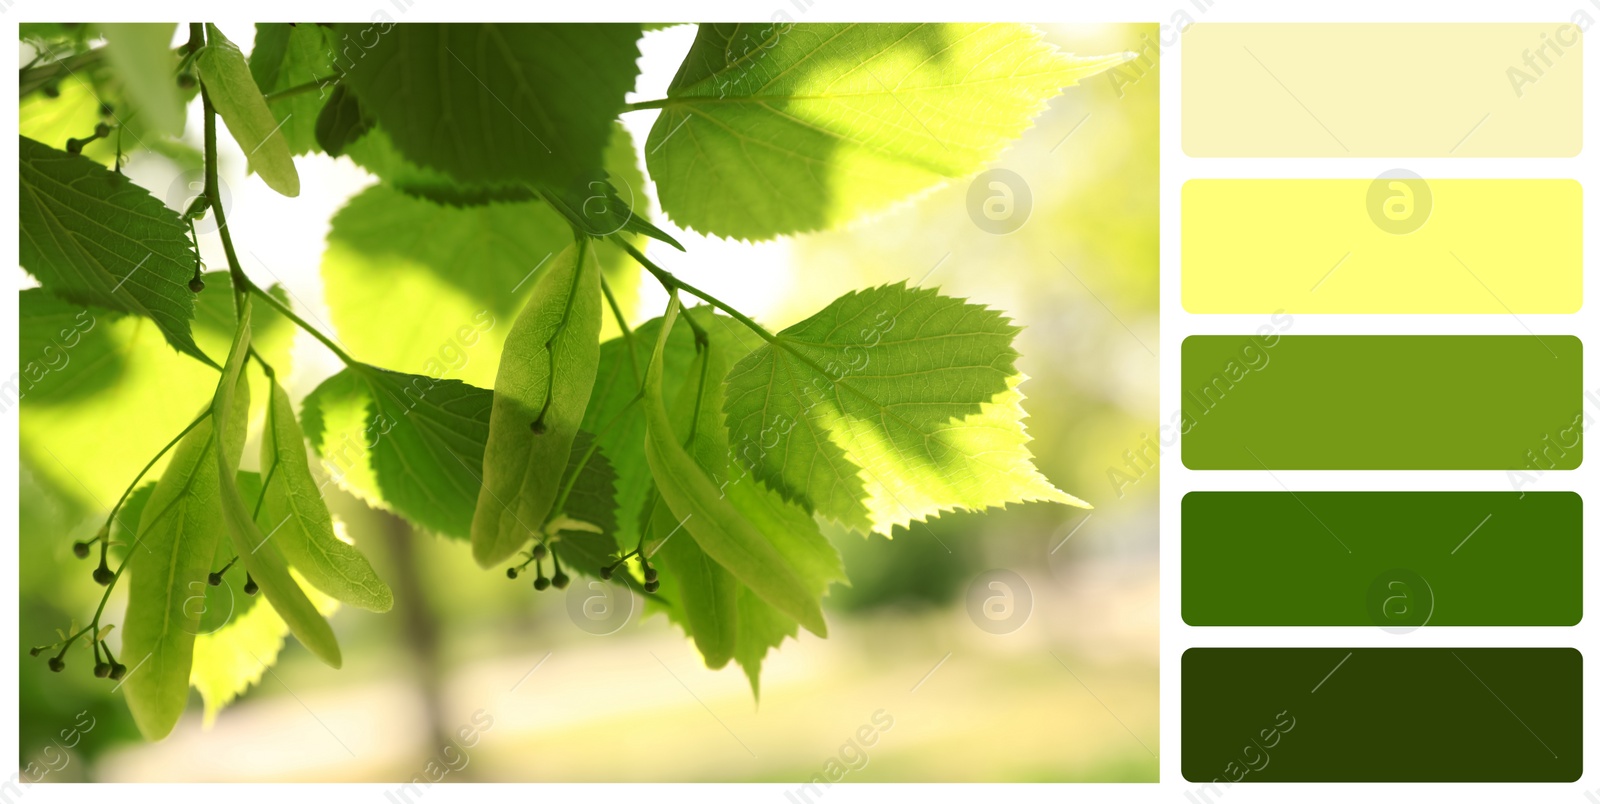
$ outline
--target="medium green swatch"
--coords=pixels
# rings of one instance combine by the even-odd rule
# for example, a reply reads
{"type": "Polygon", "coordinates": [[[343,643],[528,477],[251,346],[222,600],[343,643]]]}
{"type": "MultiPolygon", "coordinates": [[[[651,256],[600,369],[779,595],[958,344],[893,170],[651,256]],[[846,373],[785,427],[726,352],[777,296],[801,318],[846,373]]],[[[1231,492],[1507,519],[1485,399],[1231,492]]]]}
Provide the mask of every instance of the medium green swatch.
{"type": "Polygon", "coordinates": [[[1182,772],[1185,779],[1203,785],[1190,797],[1214,801],[1233,783],[1266,782],[1573,782],[1582,776],[1582,655],[1571,648],[1195,648],[1184,652],[1182,663],[1182,772]]]}
{"type": "Polygon", "coordinates": [[[1582,461],[1582,343],[1576,336],[1194,336],[1184,340],[1182,357],[1183,463],[1190,469],[1267,470],[1314,469],[1406,470],[1417,469],[1537,471],[1576,469],[1582,461]]]}
{"type": "Polygon", "coordinates": [[[1582,498],[1574,492],[1192,492],[1182,499],[1182,604],[1184,621],[1199,626],[1330,625],[1374,625],[1398,629],[1432,626],[1575,625],[1582,617],[1582,498]]]}

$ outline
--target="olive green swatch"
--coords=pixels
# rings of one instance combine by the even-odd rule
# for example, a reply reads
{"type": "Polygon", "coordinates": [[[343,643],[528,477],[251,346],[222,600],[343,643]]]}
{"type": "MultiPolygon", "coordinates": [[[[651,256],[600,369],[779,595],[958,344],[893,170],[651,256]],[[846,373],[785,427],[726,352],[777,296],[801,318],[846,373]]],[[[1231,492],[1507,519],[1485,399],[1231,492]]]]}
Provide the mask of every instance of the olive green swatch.
{"type": "Polygon", "coordinates": [[[1181,766],[1184,778],[1202,786],[1189,792],[1191,799],[1215,801],[1231,784],[1257,782],[1573,782],[1582,776],[1582,655],[1572,648],[1192,648],[1182,658],[1181,766]]]}
{"type": "Polygon", "coordinates": [[[1357,470],[1499,470],[1529,473],[1577,468],[1582,460],[1581,435],[1583,427],[1582,344],[1576,336],[1191,336],[1182,348],[1182,459],[1187,468],[1239,470],[1343,469],[1357,470]]]}
{"type": "Polygon", "coordinates": [[[1197,492],[1186,494],[1182,506],[1182,614],[1186,623],[1199,626],[1374,625],[1403,630],[1424,626],[1572,626],[1582,619],[1582,498],[1574,492],[1197,492]]]}

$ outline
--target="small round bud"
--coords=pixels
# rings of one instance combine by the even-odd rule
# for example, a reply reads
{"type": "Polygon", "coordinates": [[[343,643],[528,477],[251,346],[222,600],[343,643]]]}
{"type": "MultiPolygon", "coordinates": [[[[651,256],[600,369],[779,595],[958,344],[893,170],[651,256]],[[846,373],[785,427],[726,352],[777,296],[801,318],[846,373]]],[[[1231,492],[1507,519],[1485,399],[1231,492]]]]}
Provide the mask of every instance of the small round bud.
{"type": "Polygon", "coordinates": [[[98,585],[106,586],[111,585],[116,576],[106,565],[102,564],[93,571],[93,578],[98,585]]]}
{"type": "Polygon", "coordinates": [[[30,656],[36,657],[42,652],[43,648],[41,647],[34,647],[30,649],[30,656]]]}
{"type": "Polygon", "coordinates": [[[530,426],[531,431],[536,435],[542,435],[547,431],[547,427],[541,418],[532,422],[530,426]]]}
{"type": "Polygon", "coordinates": [[[205,284],[203,280],[200,276],[196,275],[188,282],[189,289],[194,293],[199,293],[204,290],[205,284]]]}
{"type": "Polygon", "coordinates": [[[548,555],[548,550],[546,546],[542,544],[536,544],[532,550],[532,555],[535,561],[543,561],[548,555]]]}
{"type": "Polygon", "coordinates": [[[248,595],[254,595],[259,591],[259,587],[253,578],[249,578],[243,588],[243,591],[248,595]]]}
{"type": "Polygon", "coordinates": [[[126,665],[112,661],[109,676],[113,680],[120,680],[126,675],[127,669],[126,665]]]}
{"type": "Polygon", "coordinates": [[[209,585],[215,587],[221,585],[222,581],[221,573],[217,572],[211,572],[208,576],[207,581],[209,585]]]}
{"type": "Polygon", "coordinates": [[[562,572],[559,572],[554,575],[552,582],[553,586],[558,589],[565,589],[569,583],[569,576],[562,572]]]}
{"type": "Polygon", "coordinates": [[[100,123],[96,125],[95,132],[96,137],[103,138],[108,136],[111,132],[110,126],[104,123],[100,123]]]}
{"type": "Polygon", "coordinates": [[[53,672],[61,672],[65,666],[64,660],[59,656],[51,658],[48,663],[49,669],[53,672]]]}
{"type": "Polygon", "coordinates": [[[82,150],[83,144],[81,140],[74,138],[69,138],[66,143],[66,151],[72,154],[80,154],[82,150]]]}
{"type": "Polygon", "coordinates": [[[79,558],[86,558],[89,554],[89,542],[79,541],[74,543],[73,548],[74,555],[79,558]]]}
{"type": "Polygon", "coordinates": [[[58,85],[52,84],[43,86],[42,91],[45,96],[52,99],[60,97],[60,90],[58,85]]]}
{"type": "Polygon", "coordinates": [[[610,580],[614,571],[612,566],[605,566],[599,569],[599,575],[602,580],[610,580]]]}
{"type": "Polygon", "coordinates": [[[644,588],[647,593],[654,593],[659,589],[660,583],[657,579],[656,580],[648,581],[644,584],[644,588]]]}
{"type": "Polygon", "coordinates": [[[517,567],[511,567],[506,570],[506,574],[507,578],[511,579],[515,579],[518,577],[519,571],[517,567]]]}
{"type": "Polygon", "coordinates": [[[99,108],[99,112],[102,117],[110,117],[114,115],[114,107],[109,103],[101,101],[99,108]]]}
{"type": "Polygon", "coordinates": [[[535,580],[533,585],[536,591],[543,591],[549,587],[550,583],[549,579],[541,576],[535,580]]]}
{"type": "Polygon", "coordinates": [[[178,87],[186,89],[193,88],[196,84],[196,80],[193,74],[188,72],[178,73],[177,80],[178,87]]]}
{"type": "Polygon", "coordinates": [[[644,570],[644,577],[647,582],[656,581],[658,578],[658,573],[655,567],[647,565],[644,570]]]}
{"type": "Polygon", "coordinates": [[[111,665],[103,662],[97,662],[94,668],[94,675],[99,678],[108,678],[111,672],[111,665]]]}

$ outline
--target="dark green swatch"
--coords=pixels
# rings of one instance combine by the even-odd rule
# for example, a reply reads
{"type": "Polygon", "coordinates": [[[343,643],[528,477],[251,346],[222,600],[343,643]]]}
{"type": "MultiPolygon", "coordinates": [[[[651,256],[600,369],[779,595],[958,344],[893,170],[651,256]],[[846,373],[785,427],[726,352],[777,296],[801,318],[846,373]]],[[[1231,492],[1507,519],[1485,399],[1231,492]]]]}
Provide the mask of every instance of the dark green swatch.
{"type": "Polygon", "coordinates": [[[1182,499],[1182,612],[1189,625],[1375,625],[1406,630],[1423,626],[1576,625],[1582,617],[1582,498],[1572,492],[1191,492],[1182,499]]]}
{"type": "Polygon", "coordinates": [[[1572,782],[1582,775],[1582,655],[1571,648],[1250,648],[1193,648],[1184,653],[1182,663],[1181,762],[1184,779],[1204,785],[1190,796],[1215,801],[1232,783],[1269,782],[1572,782]]]}
{"type": "Polygon", "coordinates": [[[1183,463],[1191,469],[1270,470],[1307,469],[1468,469],[1534,472],[1579,467],[1583,426],[1582,343],[1573,336],[1191,336],[1182,348],[1183,463]]]}

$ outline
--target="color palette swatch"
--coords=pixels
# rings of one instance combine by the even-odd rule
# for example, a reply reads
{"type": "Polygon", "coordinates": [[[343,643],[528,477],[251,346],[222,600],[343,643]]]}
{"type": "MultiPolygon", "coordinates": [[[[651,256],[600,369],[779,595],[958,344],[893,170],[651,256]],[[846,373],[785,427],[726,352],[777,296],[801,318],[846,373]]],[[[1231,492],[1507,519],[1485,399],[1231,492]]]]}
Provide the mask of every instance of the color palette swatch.
{"type": "Polygon", "coordinates": [[[1182,292],[1184,308],[1195,313],[1270,313],[1284,308],[1299,313],[1574,313],[1581,307],[1583,262],[1582,187],[1573,180],[1471,179],[1420,179],[1397,174],[1376,179],[1195,179],[1184,184],[1182,206],[1182,292]]]}
{"type": "Polygon", "coordinates": [[[1583,377],[1584,298],[1584,201],[1577,156],[1583,148],[1582,33],[1572,21],[1533,23],[1196,23],[1182,35],[1181,153],[1170,189],[1181,186],[1177,387],[1165,383],[1162,397],[1175,408],[1163,425],[1163,446],[1177,433],[1182,469],[1163,469],[1163,495],[1180,494],[1179,576],[1181,661],[1181,769],[1191,801],[1217,801],[1233,784],[1256,782],[1573,782],[1583,777],[1583,655],[1571,647],[1501,648],[1504,629],[1542,627],[1537,644],[1575,644],[1584,632],[1584,499],[1583,434],[1600,416],[1600,387],[1583,377]],[[1395,647],[1338,647],[1330,627],[1367,627],[1395,647]],[[1329,158],[1456,159],[1382,164],[1369,173],[1329,158]],[[1465,645],[1448,649],[1414,632],[1450,626],[1465,645]],[[1254,647],[1205,645],[1219,633],[1254,647]],[[1234,316],[1219,326],[1197,327],[1198,316],[1234,316]],[[1276,162],[1205,162],[1210,157],[1276,162]]]}
{"type": "Polygon", "coordinates": [[[1182,604],[1184,621],[1191,625],[1230,626],[1381,626],[1400,630],[1431,626],[1572,626],[1582,620],[1582,498],[1571,492],[1279,492],[1191,492],[1182,499],[1182,604]]]}
{"type": "Polygon", "coordinates": [[[1292,648],[1218,649],[1196,648],[1182,654],[1182,774],[1188,781],[1219,786],[1241,782],[1572,782],[1582,773],[1582,655],[1570,648],[1292,648]]]}
{"type": "Polygon", "coordinates": [[[1182,59],[1182,142],[1187,155],[1201,157],[1572,157],[1582,149],[1582,31],[1569,21],[1543,23],[1403,24],[1196,24],[1184,33],[1182,59]]]}
{"type": "Polygon", "coordinates": [[[1182,443],[1183,463],[1191,469],[1280,470],[1295,469],[1422,469],[1555,470],[1576,468],[1582,461],[1583,402],[1581,341],[1571,336],[1290,336],[1263,338],[1255,336],[1196,336],[1185,339],[1182,352],[1182,398],[1188,425],[1182,443]]]}

